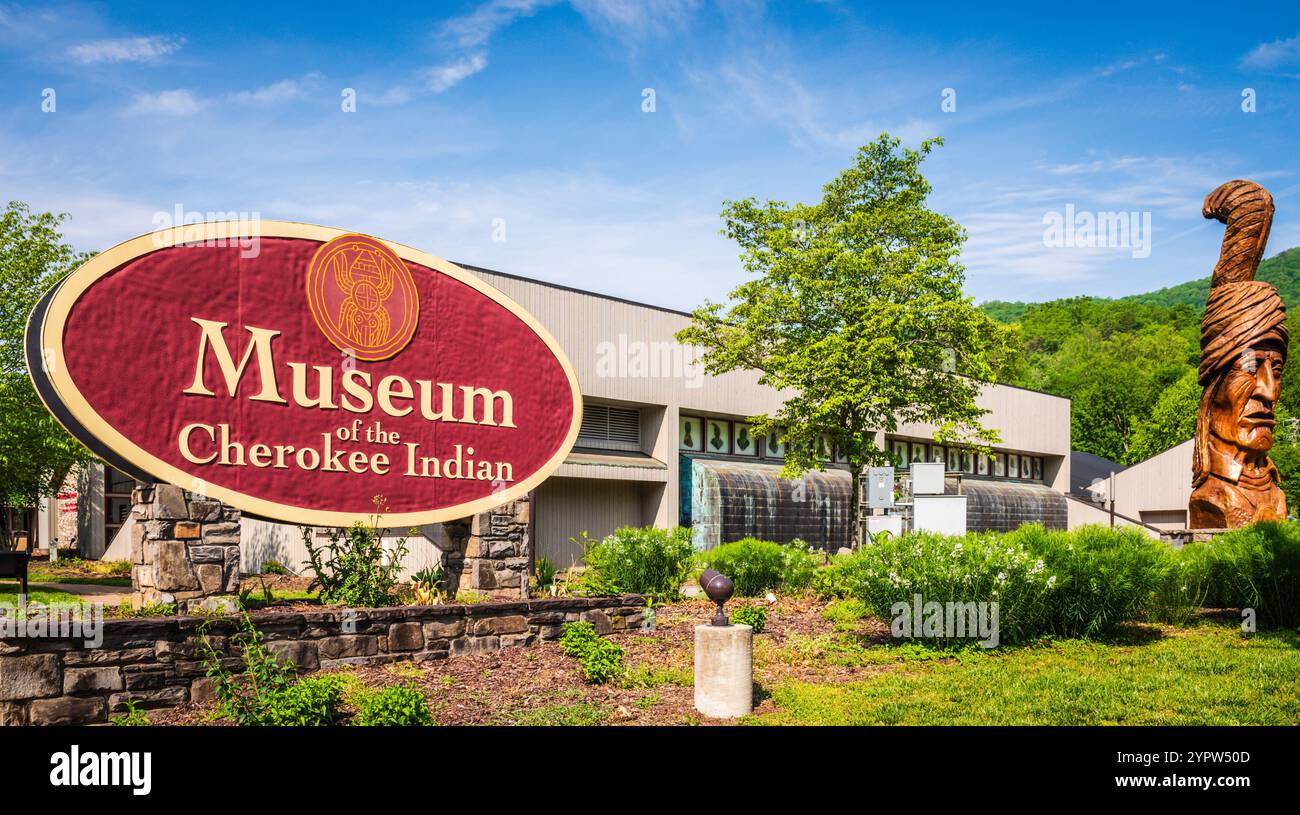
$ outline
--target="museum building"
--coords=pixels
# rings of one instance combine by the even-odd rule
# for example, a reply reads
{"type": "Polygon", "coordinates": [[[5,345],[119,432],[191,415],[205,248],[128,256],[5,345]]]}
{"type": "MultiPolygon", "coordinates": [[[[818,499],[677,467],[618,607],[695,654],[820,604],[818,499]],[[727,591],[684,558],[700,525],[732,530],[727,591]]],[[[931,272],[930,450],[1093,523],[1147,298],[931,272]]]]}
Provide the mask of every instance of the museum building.
{"type": "MultiPolygon", "coordinates": [[[[464,266],[531,312],[560,343],[575,369],[583,396],[583,420],[576,446],[558,470],[535,491],[528,510],[529,558],[545,557],[562,568],[580,562],[582,548],[572,540],[584,532],[596,539],[624,525],[691,526],[697,547],[705,548],[747,536],[784,541],[796,538],[833,551],[850,540],[850,481],[841,456],[824,440],[825,469],[794,482],[779,478],[784,452],[780,438],[755,438],[745,417],[779,410],[783,397],[748,371],[709,377],[673,336],[690,322],[688,313],[469,266],[464,266]]],[[[943,461],[948,472],[947,489],[967,495],[967,523],[970,530],[1005,530],[1033,521],[1064,529],[1077,514],[1096,523],[1095,508],[1069,508],[1070,476],[1070,400],[1018,387],[995,385],[985,388],[977,400],[988,412],[983,421],[1002,437],[991,458],[934,442],[932,426],[907,424],[877,439],[901,467],[915,461],[943,461]]],[[[128,557],[132,480],[109,467],[94,465],[71,478],[32,520],[64,546],[74,543],[83,557],[128,557]]],[[[245,517],[241,523],[243,571],[254,572],[269,558],[298,571],[307,557],[298,528],[245,517]]],[[[416,570],[438,559],[446,533],[436,523],[420,530],[427,541],[411,541],[407,569],[416,570]]]]}

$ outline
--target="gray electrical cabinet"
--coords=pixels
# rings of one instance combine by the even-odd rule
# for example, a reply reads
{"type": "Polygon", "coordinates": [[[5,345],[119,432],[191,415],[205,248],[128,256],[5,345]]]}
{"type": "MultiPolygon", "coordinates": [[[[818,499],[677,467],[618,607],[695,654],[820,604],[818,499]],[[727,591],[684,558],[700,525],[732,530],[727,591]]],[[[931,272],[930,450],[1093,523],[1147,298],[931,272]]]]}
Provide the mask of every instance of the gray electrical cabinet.
{"type": "Polygon", "coordinates": [[[868,469],[867,480],[867,502],[869,508],[879,508],[888,509],[894,507],[895,469],[891,467],[872,467],[868,469]]]}

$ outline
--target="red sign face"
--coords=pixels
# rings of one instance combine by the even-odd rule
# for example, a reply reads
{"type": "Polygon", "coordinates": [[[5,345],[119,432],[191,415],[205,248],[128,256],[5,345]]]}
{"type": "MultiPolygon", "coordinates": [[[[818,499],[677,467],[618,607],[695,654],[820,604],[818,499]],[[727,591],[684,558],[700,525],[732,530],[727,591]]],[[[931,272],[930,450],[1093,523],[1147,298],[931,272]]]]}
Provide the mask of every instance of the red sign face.
{"type": "Polygon", "coordinates": [[[70,432],[111,462],[229,503],[259,517],[322,526],[343,526],[374,514],[373,496],[384,496],[383,525],[408,526],[466,517],[522,496],[546,478],[563,460],[578,436],[582,399],[571,367],[553,338],[534,318],[495,289],[453,264],[410,248],[328,228],[281,222],[246,224],[231,222],[182,227],[131,240],[93,258],[67,278],[37,309],[28,327],[29,366],[39,391],[70,432]]]}

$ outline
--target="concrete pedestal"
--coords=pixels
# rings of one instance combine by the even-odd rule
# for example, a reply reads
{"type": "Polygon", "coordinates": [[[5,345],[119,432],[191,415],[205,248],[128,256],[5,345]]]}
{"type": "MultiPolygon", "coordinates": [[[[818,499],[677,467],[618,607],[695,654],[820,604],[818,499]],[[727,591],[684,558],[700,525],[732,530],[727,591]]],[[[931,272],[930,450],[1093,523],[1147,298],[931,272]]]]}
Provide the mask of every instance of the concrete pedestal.
{"type": "Polygon", "coordinates": [[[747,625],[714,626],[708,624],[695,626],[695,672],[694,676],[695,708],[705,716],[715,718],[732,718],[751,714],[753,705],[752,628],[747,625]]]}

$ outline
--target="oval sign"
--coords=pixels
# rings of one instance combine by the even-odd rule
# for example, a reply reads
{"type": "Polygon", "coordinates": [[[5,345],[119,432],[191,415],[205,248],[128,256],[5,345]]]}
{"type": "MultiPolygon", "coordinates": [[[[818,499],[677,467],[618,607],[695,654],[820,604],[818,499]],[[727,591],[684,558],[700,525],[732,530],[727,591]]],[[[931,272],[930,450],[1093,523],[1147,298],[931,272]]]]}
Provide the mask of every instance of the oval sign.
{"type": "Polygon", "coordinates": [[[496,289],[450,262],[402,245],[335,229],[285,221],[198,223],[141,236],[101,253],[73,272],[40,302],[26,329],[29,370],[45,403],[74,436],[116,467],[219,499],[255,516],[299,524],[345,526],[375,514],[374,496],[384,496],[383,526],[411,526],[467,517],[527,494],[559,466],[575,443],[581,420],[581,395],[573,369],[554,338],[527,312],[496,289]]]}

